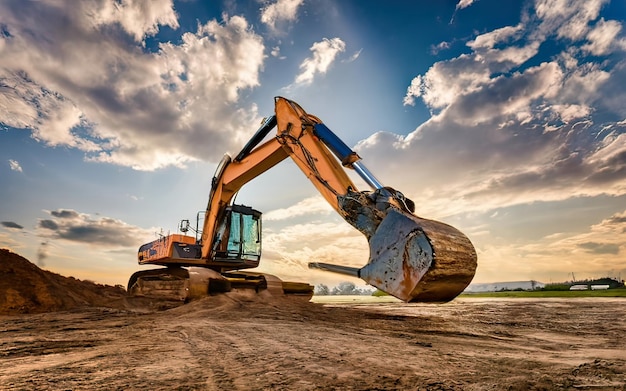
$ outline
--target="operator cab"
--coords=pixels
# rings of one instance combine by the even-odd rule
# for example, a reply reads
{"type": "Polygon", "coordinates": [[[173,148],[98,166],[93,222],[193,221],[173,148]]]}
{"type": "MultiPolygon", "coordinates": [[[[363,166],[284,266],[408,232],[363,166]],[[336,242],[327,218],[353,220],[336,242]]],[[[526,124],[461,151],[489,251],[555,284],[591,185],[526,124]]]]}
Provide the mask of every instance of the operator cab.
{"type": "Polygon", "coordinates": [[[262,213],[250,207],[242,205],[231,205],[225,209],[225,216],[217,230],[214,249],[215,253],[215,259],[210,263],[220,264],[223,270],[231,270],[245,268],[252,268],[258,266],[261,255],[261,217],[262,213]]]}

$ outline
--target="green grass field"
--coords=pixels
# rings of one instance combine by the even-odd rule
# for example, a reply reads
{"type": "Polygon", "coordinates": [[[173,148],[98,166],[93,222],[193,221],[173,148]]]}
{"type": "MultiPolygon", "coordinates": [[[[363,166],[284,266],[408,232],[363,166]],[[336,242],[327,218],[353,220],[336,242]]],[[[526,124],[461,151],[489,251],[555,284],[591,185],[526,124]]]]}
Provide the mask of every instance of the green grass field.
{"type": "MultiPolygon", "coordinates": [[[[462,293],[458,298],[557,298],[570,298],[601,297],[608,298],[613,297],[617,298],[622,297],[626,297],[626,288],[619,288],[617,289],[602,290],[570,291],[511,291],[495,292],[473,293],[462,293]]],[[[386,294],[382,294],[378,297],[374,296],[332,295],[325,296],[315,295],[310,301],[321,304],[372,304],[395,303],[401,303],[400,300],[386,294]]]]}
{"type": "Polygon", "coordinates": [[[598,290],[572,291],[511,291],[495,292],[473,293],[462,293],[459,297],[473,298],[471,297],[482,298],[548,298],[553,297],[557,298],[578,297],[626,297],[626,288],[618,288],[620,289],[598,290]]]}

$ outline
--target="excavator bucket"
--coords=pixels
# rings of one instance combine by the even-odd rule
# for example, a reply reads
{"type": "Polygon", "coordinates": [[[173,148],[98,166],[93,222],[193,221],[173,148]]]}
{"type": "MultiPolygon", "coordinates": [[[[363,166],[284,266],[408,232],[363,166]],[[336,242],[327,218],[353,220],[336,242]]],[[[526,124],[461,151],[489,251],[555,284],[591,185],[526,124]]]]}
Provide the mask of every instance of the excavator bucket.
{"type": "Polygon", "coordinates": [[[446,302],[453,299],[464,290],[474,277],[477,262],[476,253],[469,239],[455,228],[440,222],[423,219],[398,209],[390,211],[380,224],[369,241],[370,249],[369,263],[359,270],[359,277],[368,283],[406,302],[446,302]]]}
{"type": "Polygon", "coordinates": [[[344,212],[344,218],[368,237],[370,255],[368,263],[362,269],[321,263],[311,263],[310,267],[359,277],[371,285],[406,302],[447,302],[459,295],[469,284],[474,276],[477,265],[476,251],[467,237],[458,230],[442,222],[420,218],[405,210],[394,206],[381,207],[381,203],[370,202],[371,198],[362,193],[358,194],[352,193],[340,201],[344,212]]]}

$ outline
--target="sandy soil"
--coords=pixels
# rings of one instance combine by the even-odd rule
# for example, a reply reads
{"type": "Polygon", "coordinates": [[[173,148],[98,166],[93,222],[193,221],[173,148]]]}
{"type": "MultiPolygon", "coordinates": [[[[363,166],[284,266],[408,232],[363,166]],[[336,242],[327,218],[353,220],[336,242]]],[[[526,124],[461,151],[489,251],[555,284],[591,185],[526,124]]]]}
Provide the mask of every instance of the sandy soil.
{"type": "Polygon", "coordinates": [[[264,295],[252,296],[235,292],[164,310],[153,310],[163,304],[125,299],[123,308],[88,307],[49,313],[0,316],[0,389],[7,390],[132,390],[136,389],[167,390],[542,390],[562,389],[583,390],[626,390],[626,299],[544,299],[540,300],[462,299],[443,305],[389,303],[325,305],[281,300],[270,300],[264,295]]]}

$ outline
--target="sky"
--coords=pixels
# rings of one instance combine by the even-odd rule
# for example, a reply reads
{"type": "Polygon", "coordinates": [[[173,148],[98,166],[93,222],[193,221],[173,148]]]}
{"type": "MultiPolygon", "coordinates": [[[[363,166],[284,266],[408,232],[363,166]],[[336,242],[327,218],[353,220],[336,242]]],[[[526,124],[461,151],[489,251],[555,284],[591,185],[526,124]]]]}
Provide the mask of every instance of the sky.
{"type": "MultiPolygon", "coordinates": [[[[225,152],[235,156],[260,125],[262,118],[273,113],[273,97],[287,96],[318,117],[361,156],[364,163],[383,184],[396,188],[415,201],[417,215],[454,225],[469,237],[479,254],[475,283],[534,280],[546,283],[600,277],[626,278],[626,1],[618,0],[508,0],[413,1],[331,0],[206,1],[138,0],[3,0],[0,7],[0,247],[10,249],[49,271],[101,283],[125,285],[131,273],[139,269],[135,255],[140,245],[177,230],[179,219],[192,220],[206,207],[211,177],[225,152]]],[[[365,266],[369,254],[366,239],[336,214],[292,162],[287,160],[243,187],[235,200],[264,212],[262,271],[290,280],[334,286],[348,277],[307,269],[308,262],[317,261],[353,266],[365,266]]]]}

